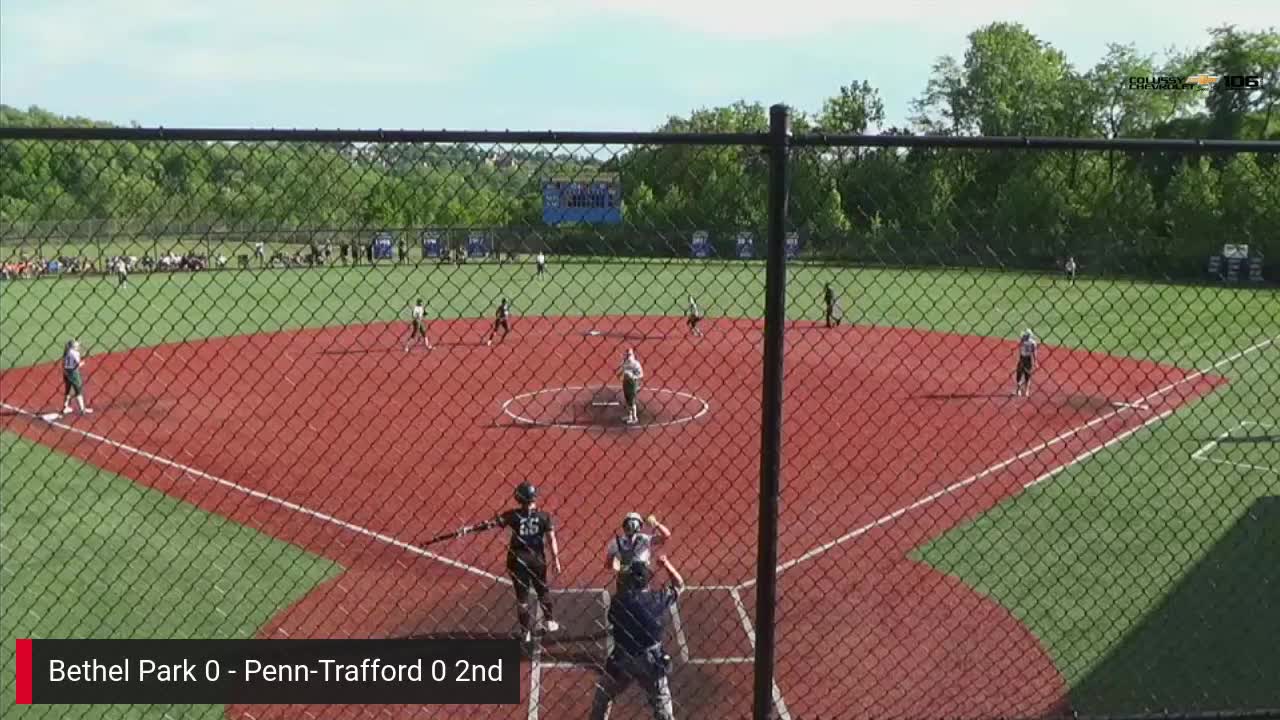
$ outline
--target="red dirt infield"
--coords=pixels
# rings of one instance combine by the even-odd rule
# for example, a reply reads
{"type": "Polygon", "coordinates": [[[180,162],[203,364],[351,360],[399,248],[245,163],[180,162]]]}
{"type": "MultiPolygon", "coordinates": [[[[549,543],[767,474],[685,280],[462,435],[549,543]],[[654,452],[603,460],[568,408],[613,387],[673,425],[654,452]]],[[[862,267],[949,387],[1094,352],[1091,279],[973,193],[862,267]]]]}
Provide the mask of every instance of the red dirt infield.
{"type": "MultiPolygon", "coordinates": [[[[669,554],[695,588],[682,599],[672,684],[679,717],[749,717],[752,648],[759,442],[761,323],[747,320],[704,321],[705,338],[691,338],[678,317],[518,318],[506,342],[485,348],[486,320],[441,321],[428,326],[436,349],[404,351],[405,323],[297,331],[167,345],[87,358],[87,394],[99,414],[47,422],[23,414],[58,410],[62,383],[55,364],[12,370],[0,376],[5,428],[331,559],[348,569],[277,616],[260,635],[297,638],[509,634],[514,626],[514,598],[503,576],[504,538],[499,532],[421,548],[422,539],[488,517],[505,507],[518,480],[534,481],[557,522],[565,572],[554,580],[563,632],[547,638],[536,662],[524,666],[522,706],[507,708],[228,708],[230,717],[507,717],[585,717],[600,651],[604,548],[626,511],[653,512],[675,531],[669,554]],[[646,371],[641,427],[625,427],[611,393],[557,389],[608,386],[627,347],[635,347],[646,371]],[[519,421],[503,410],[514,398],[543,391],[559,400],[520,400],[519,421]],[[541,424],[585,416],[565,407],[587,408],[587,421],[560,428],[541,424]]],[[[1212,390],[1224,379],[1147,362],[1047,347],[1031,398],[1011,398],[1014,342],[906,329],[795,324],[787,339],[777,689],[778,709],[791,718],[1031,716],[1063,711],[1067,689],[1044,648],[1007,610],[957,580],[909,559],[911,549],[1022,491],[1024,485],[1212,390]]],[[[613,720],[647,716],[639,691],[629,691],[613,709],[613,720]]]]}

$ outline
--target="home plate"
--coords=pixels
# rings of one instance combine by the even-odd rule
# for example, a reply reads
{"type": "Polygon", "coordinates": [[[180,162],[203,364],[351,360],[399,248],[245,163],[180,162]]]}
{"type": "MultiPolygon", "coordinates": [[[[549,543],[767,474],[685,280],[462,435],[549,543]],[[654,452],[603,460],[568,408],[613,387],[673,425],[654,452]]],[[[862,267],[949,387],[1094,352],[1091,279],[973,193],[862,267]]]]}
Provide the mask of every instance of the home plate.
{"type": "Polygon", "coordinates": [[[40,416],[44,421],[49,422],[53,422],[59,419],[60,415],[57,413],[45,413],[40,416]]]}

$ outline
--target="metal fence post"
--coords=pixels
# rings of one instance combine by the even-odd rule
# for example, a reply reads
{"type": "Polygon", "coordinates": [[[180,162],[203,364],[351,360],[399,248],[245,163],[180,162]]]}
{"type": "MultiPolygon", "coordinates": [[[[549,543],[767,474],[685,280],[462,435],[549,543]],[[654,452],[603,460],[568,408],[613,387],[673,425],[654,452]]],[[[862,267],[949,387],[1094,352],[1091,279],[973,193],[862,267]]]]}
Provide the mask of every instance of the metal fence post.
{"type": "Polygon", "coordinates": [[[757,580],[756,639],[754,663],[753,719],[770,720],[773,716],[778,515],[780,483],[786,267],[786,236],[789,178],[790,114],[788,107],[780,104],[770,108],[768,198],[765,308],[761,462],[757,580]]]}

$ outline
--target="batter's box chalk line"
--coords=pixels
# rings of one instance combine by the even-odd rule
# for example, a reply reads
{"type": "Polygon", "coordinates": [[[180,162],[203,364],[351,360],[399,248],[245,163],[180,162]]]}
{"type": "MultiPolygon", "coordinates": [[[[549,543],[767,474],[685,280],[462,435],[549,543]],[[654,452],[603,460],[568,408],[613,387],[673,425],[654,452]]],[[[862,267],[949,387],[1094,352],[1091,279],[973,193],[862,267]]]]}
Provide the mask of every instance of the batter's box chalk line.
{"type": "MultiPolygon", "coordinates": [[[[502,403],[501,409],[504,414],[522,425],[564,429],[598,429],[606,426],[598,423],[580,423],[547,421],[522,415],[522,406],[528,401],[544,395],[560,393],[575,393],[583,391],[609,391],[617,389],[609,386],[597,386],[579,385],[547,388],[518,394],[502,403]]],[[[641,422],[624,428],[631,429],[660,428],[690,423],[698,420],[707,415],[710,409],[709,402],[691,393],[660,387],[642,388],[641,393],[678,398],[689,401],[697,408],[696,412],[660,422],[641,422]]],[[[592,401],[590,406],[597,407],[621,406],[621,403],[592,401]]]]}
{"type": "MultiPolygon", "coordinates": [[[[680,663],[690,665],[729,665],[752,664],[755,658],[746,656],[694,656],[691,651],[679,602],[669,609],[671,631],[680,663]]],[[[552,595],[597,595],[602,616],[596,623],[598,628],[608,629],[607,613],[611,597],[609,590],[602,588],[579,588],[552,589],[552,595]]],[[[686,587],[682,594],[685,599],[694,593],[725,593],[725,599],[737,608],[740,601],[734,597],[732,586],[712,585],[706,586],[692,585],[686,587]]],[[[588,661],[539,661],[542,668],[599,670],[600,663],[588,661]]],[[[753,632],[747,623],[744,627],[748,639],[754,642],[753,632]]],[[[543,640],[555,641],[555,635],[546,635],[543,640]]]]}

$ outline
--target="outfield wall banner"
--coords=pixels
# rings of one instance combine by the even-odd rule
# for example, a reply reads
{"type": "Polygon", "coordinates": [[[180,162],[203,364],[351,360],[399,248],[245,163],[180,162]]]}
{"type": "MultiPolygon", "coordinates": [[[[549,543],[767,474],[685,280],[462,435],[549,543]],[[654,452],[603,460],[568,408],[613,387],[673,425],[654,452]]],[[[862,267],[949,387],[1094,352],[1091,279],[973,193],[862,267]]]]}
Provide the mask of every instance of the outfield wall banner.
{"type": "Polygon", "coordinates": [[[392,259],[394,255],[394,249],[395,237],[393,233],[387,232],[379,232],[374,236],[373,243],[373,259],[392,259]]]}
{"type": "Polygon", "coordinates": [[[785,237],[785,253],[787,259],[795,259],[799,256],[800,250],[800,237],[798,232],[788,232],[785,237]]]}
{"type": "Polygon", "coordinates": [[[713,250],[710,242],[709,235],[706,231],[698,231],[693,233],[691,244],[691,256],[694,258],[710,258],[713,254],[713,250]]]}
{"type": "Polygon", "coordinates": [[[752,259],[754,256],[754,234],[750,232],[738,232],[736,242],[737,257],[740,259],[752,259]]]}
{"type": "Polygon", "coordinates": [[[491,251],[491,240],[488,233],[477,231],[472,231],[469,235],[467,245],[467,256],[470,258],[482,258],[488,256],[491,251]]]}
{"type": "Polygon", "coordinates": [[[439,258],[441,254],[441,233],[438,231],[428,230],[422,232],[420,236],[423,256],[431,258],[439,258]]]}

